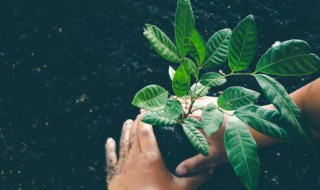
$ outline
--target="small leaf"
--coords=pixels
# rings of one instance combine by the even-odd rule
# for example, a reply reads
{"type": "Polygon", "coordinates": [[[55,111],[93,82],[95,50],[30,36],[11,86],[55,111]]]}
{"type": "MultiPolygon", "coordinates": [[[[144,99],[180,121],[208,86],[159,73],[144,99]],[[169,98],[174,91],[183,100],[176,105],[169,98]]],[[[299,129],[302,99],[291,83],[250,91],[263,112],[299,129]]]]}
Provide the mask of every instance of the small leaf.
{"type": "Polygon", "coordinates": [[[257,149],[257,145],[251,134],[249,130],[244,123],[240,121],[240,120],[233,116],[234,117],[229,117],[226,126],[224,137],[225,145],[228,158],[233,169],[242,182],[248,190],[257,190],[258,183],[260,171],[260,163],[257,149]]]}
{"type": "Polygon", "coordinates": [[[290,40],[282,43],[269,49],[261,58],[258,63],[256,67],[256,73],[260,72],[268,74],[284,76],[292,76],[309,75],[317,71],[320,67],[320,60],[318,56],[314,54],[310,54],[310,49],[309,45],[305,42],[301,40],[290,40]]]}
{"type": "Polygon", "coordinates": [[[189,46],[189,42],[192,37],[193,33],[193,30],[195,26],[195,21],[194,19],[191,5],[190,0],[178,0],[176,12],[175,17],[175,33],[176,43],[181,56],[183,58],[186,56],[189,51],[190,47],[189,46]]]}
{"type": "Polygon", "coordinates": [[[256,53],[258,43],[258,34],[256,24],[253,15],[249,15],[239,23],[237,27],[234,30],[231,36],[229,44],[228,60],[229,66],[230,67],[232,71],[239,71],[243,70],[248,67],[251,63],[256,53]]]}
{"type": "Polygon", "coordinates": [[[203,68],[214,68],[226,62],[228,57],[228,46],[229,42],[232,32],[230,29],[224,29],[215,33],[208,41],[206,45],[206,61],[200,66],[203,68]]]}
{"type": "Polygon", "coordinates": [[[208,137],[209,137],[214,133],[219,130],[223,122],[224,118],[224,113],[219,110],[214,104],[210,103],[204,109],[201,116],[201,120],[203,128],[207,136],[208,137]]]}
{"type": "Polygon", "coordinates": [[[187,58],[185,58],[183,63],[181,64],[184,65],[189,70],[191,75],[193,75],[197,80],[198,78],[198,72],[197,67],[193,61],[187,58]]]}
{"type": "Polygon", "coordinates": [[[218,73],[214,72],[210,72],[208,73],[207,73],[201,76],[200,81],[201,84],[205,86],[211,86],[209,87],[219,86],[223,85],[226,81],[226,80],[223,76],[218,73]]]}
{"type": "Polygon", "coordinates": [[[194,127],[198,129],[201,129],[202,127],[202,126],[201,122],[194,118],[186,118],[185,121],[185,123],[189,123],[188,124],[193,126],[194,127]]]}
{"type": "Polygon", "coordinates": [[[268,109],[254,105],[250,105],[250,106],[243,107],[239,109],[234,113],[239,119],[248,124],[254,129],[259,132],[270,137],[281,140],[289,142],[292,142],[298,140],[296,135],[295,134],[291,128],[290,130],[290,125],[281,115],[278,111],[274,110],[268,109]]]}
{"type": "Polygon", "coordinates": [[[156,111],[163,110],[165,107],[168,95],[168,92],[163,88],[157,85],[149,85],[140,90],[135,96],[132,102],[133,105],[139,108],[144,109],[151,111],[156,111]]]}
{"type": "Polygon", "coordinates": [[[167,102],[166,106],[164,110],[164,111],[166,115],[169,119],[176,119],[181,115],[182,111],[182,106],[180,101],[175,99],[168,99],[167,102]]]}
{"type": "Polygon", "coordinates": [[[177,72],[170,66],[169,65],[169,69],[168,73],[169,71],[169,76],[172,82],[175,72],[177,72]]]}
{"type": "Polygon", "coordinates": [[[180,59],[179,54],[175,45],[174,44],[160,29],[153,25],[147,24],[146,25],[146,29],[143,33],[155,50],[159,55],[168,61],[176,63],[180,63],[180,59]]]}
{"type": "Polygon", "coordinates": [[[190,43],[190,55],[196,60],[198,64],[201,64],[204,60],[206,55],[206,51],[205,46],[203,39],[199,33],[196,29],[194,29],[192,37],[190,43]]]}
{"type": "Polygon", "coordinates": [[[142,120],[145,123],[153,125],[166,126],[174,125],[178,123],[178,122],[172,119],[167,118],[166,115],[163,110],[161,111],[151,112],[147,112],[143,115],[142,120]]]}
{"type": "Polygon", "coordinates": [[[191,87],[188,95],[193,96],[197,94],[199,94],[199,97],[202,97],[208,95],[210,90],[210,87],[207,87],[203,85],[200,83],[199,82],[196,86],[196,83],[191,86],[191,87]]]}
{"type": "Polygon", "coordinates": [[[192,125],[188,123],[182,125],[183,127],[184,132],[189,140],[190,142],[197,151],[204,156],[208,156],[209,154],[209,146],[205,138],[199,130],[192,125]]]}
{"type": "Polygon", "coordinates": [[[302,139],[309,141],[309,138],[300,124],[302,117],[300,110],[290,97],[283,86],[278,82],[274,79],[266,75],[260,74],[256,74],[255,77],[263,91],[265,96],[277,109],[294,128],[292,128],[298,132],[296,133],[300,135],[302,139]]]}
{"type": "Polygon", "coordinates": [[[233,87],[231,87],[227,89],[219,96],[218,101],[218,106],[226,110],[235,110],[241,107],[253,104],[258,98],[260,95],[261,94],[257,92],[243,87],[237,86],[233,87]]]}
{"type": "Polygon", "coordinates": [[[180,65],[176,71],[173,79],[172,84],[173,90],[176,96],[181,97],[185,96],[187,93],[189,89],[191,80],[190,73],[190,72],[186,66],[182,65],[180,65]]]}

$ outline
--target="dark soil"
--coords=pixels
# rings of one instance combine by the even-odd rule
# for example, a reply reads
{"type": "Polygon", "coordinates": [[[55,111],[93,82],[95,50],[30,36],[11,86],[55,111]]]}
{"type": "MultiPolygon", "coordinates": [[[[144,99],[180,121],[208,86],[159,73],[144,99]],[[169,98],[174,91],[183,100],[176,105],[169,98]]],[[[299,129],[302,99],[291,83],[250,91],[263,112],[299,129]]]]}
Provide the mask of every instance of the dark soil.
{"type": "MultiPolygon", "coordinates": [[[[134,0],[91,0],[43,1],[2,0],[0,8],[0,163],[0,190],[22,189],[26,190],[93,189],[105,189],[105,171],[104,144],[107,137],[112,136],[118,140],[123,120],[134,117],[139,111],[130,104],[135,93],[144,86],[153,83],[158,84],[170,89],[171,85],[167,73],[168,63],[157,56],[151,48],[142,34],[144,23],[151,23],[161,27],[173,40],[173,24],[176,1],[134,0]]],[[[257,21],[259,32],[259,49],[255,61],[276,41],[284,41],[290,39],[302,39],[309,43],[313,52],[320,54],[320,31],[319,18],[320,2],[316,0],[295,1],[291,0],[269,0],[265,1],[251,0],[222,1],[192,0],[198,28],[206,40],[216,31],[227,27],[234,28],[238,22],[248,14],[253,14],[257,21]]],[[[260,150],[260,154],[262,165],[260,183],[260,190],[315,190],[320,189],[320,172],[319,163],[304,146],[294,145],[279,145],[260,150]]],[[[226,165],[217,169],[213,179],[209,182],[213,189],[231,190],[243,188],[230,167],[226,165]]],[[[319,72],[311,76],[298,78],[288,77],[278,79],[290,92],[319,77],[319,72]]],[[[245,77],[234,80],[230,79],[228,85],[214,91],[211,96],[231,85],[241,85],[260,91],[255,81],[250,78],[245,77]]],[[[219,68],[228,72],[227,64],[219,68]]],[[[261,98],[260,104],[267,103],[261,98]]],[[[255,68],[253,64],[248,70],[255,68]]]]}
{"type": "Polygon", "coordinates": [[[189,141],[184,133],[181,125],[178,125],[174,126],[155,126],[153,127],[158,143],[158,145],[162,154],[162,156],[165,162],[168,169],[173,173],[175,173],[175,170],[178,165],[184,160],[188,158],[192,157],[198,154],[189,141]]]}

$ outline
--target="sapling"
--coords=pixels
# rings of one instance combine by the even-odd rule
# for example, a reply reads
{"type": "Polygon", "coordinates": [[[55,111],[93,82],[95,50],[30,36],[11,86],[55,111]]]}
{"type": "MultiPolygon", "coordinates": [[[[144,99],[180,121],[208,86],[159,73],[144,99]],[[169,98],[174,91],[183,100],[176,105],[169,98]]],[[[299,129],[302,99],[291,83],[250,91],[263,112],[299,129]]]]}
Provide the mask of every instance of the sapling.
{"type": "Polygon", "coordinates": [[[317,71],[320,67],[320,60],[318,56],[310,52],[310,46],[303,40],[290,40],[277,44],[269,49],[258,61],[254,72],[243,72],[252,62],[256,53],[258,45],[258,33],[256,23],[253,15],[246,16],[233,30],[227,28],[220,30],[212,35],[206,44],[196,27],[190,0],[178,0],[175,18],[174,34],[176,43],[172,42],[164,32],[154,25],[146,24],[144,35],[158,54],[167,61],[173,63],[169,68],[169,75],[172,81],[173,95],[159,85],[149,85],[140,90],[135,96],[131,103],[137,107],[148,111],[142,118],[143,122],[161,127],[166,126],[182,127],[185,134],[194,148],[201,154],[205,156],[209,156],[209,147],[204,135],[197,129],[203,129],[207,138],[218,131],[223,122],[225,113],[229,114],[224,135],[225,147],[229,161],[234,170],[247,189],[252,190],[257,189],[260,170],[260,163],[257,150],[257,145],[246,125],[248,124],[257,131],[273,138],[288,142],[303,142],[312,146],[312,138],[308,129],[303,123],[303,118],[297,106],[290,97],[283,86],[273,78],[267,75],[286,76],[296,76],[309,75],[317,71]],[[197,99],[208,94],[212,89],[225,84],[230,76],[243,76],[245,75],[255,78],[262,90],[266,99],[277,109],[271,110],[254,104],[261,93],[239,86],[228,87],[218,98],[217,105],[211,103],[203,107],[195,105],[197,99]],[[200,76],[200,70],[212,70],[227,62],[231,71],[227,74],[211,71],[200,76]],[[196,109],[202,109],[201,121],[188,117],[196,109]],[[188,104],[188,110],[183,110],[181,100],[188,104]],[[234,111],[231,115],[229,111],[234,111]]]}

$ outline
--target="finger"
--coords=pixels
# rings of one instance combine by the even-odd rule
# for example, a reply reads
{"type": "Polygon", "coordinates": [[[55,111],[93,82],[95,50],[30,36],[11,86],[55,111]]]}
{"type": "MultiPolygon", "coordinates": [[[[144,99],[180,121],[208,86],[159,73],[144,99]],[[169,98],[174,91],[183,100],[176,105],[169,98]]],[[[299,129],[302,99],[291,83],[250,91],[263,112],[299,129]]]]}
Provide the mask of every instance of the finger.
{"type": "Polygon", "coordinates": [[[112,172],[115,168],[117,164],[117,158],[116,149],[116,145],[115,141],[111,138],[108,138],[105,145],[106,153],[106,160],[107,172],[108,174],[112,173],[112,172]]]}
{"type": "Polygon", "coordinates": [[[142,114],[142,115],[146,113],[148,111],[144,109],[140,109],[140,114],[142,114]]]}
{"type": "Polygon", "coordinates": [[[181,189],[196,189],[205,182],[212,177],[213,173],[214,173],[214,169],[209,169],[192,176],[183,178],[179,178],[180,184],[181,189]]]}
{"type": "Polygon", "coordinates": [[[133,151],[134,152],[139,152],[141,151],[140,146],[139,139],[137,133],[138,121],[140,117],[140,115],[138,115],[134,122],[133,123],[133,124],[130,131],[129,140],[129,153],[133,151]]]}
{"type": "Polygon", "coordinates": [[[158,153],[160,152],[158,146],[156,138],[154,134],[152,126],[148,124],[143,123],[140,119],[138,122],[138,133],[141,150],[143,152],[153,152],[158,153]]]}
{"type": "Polygon", "coordinates": [[[133,121],[134,120],[127,120],[123,125],[122,132],[120,140],[120,158],[118,159],[123,160],[124,160],[128,154],[129,148],[129,139],[130,131],[133,121]]]}
{"type": "Polygon", "coordinates": [[[210,167],[213,167],[209,165],[210,161],[212,158],[201,156],[203,155],[199,154],[195,156],[186,160],[179,164],[177,168],[176,169],[176,174],[179,176],[183,176],[188,174],[192,174],[196,173],[200,171],[206,170],[210,167]]]}

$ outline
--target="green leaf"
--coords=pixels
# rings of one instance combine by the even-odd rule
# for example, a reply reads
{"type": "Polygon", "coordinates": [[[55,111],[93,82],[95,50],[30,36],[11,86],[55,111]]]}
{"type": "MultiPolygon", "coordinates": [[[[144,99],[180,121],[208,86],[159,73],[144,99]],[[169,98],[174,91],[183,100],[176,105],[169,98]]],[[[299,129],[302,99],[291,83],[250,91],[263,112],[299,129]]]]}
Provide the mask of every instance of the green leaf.
{"type": "Polygon", "coordinates": [[[203,128],[207,136],[208,137],[209,137],[214,133],[219,130],[223,122],[224,118],[224,113],[219,110],[215,104],[209,103],[204,109],[201,116],[201,120],[203,128]]]}
{"type": "Polygon", "coordinates": [[[212,36],[208,41],[206,45],[206,60],[201,66],[201,68],[214,68],[226,62],[228,57],[228,46],[229,42],[232,32],[230,29],[224,29],[219,31],[212,35],[212,36]]]}
{"type": "Polygon", "coordinates": [[[191,75],[193,75],[197,80],[198,78],[198,72],[197,67],[193,61],[187,58],[185,58],[183,63],[181,64],[184,65],[189,70],[191,75]]]}
{"type": "Polygon", "coordinates": [[[261,58],[257,64],[255,73],[260,72],[268,74],[284,76],[292,76],[309,75],[317,71],[320,67],[320,60],[318,56],[314,54],[310,54],[310,48],[308,44],[304,41],[300,40],[290,40],[282,43],[269,49],[261,58]]]}
{"type": "Polygon", "coordinates": [[[231,165],[238,176],[242,182],[248,190],[257,190],[258,183],[260,171],[260,163],[258,155],[257,145],[251,134],[249,130],[244,123],[240,121],[240,120],[233,116],[234,117],[229,117],[226,126],[224,137],[225,144],[227,155],[229,159],[231,165]]]}
{"type": "Polygon", "coordinates": [[[258,98],[260,95],[261,94],[257,92],[240,86],[235,86],[227,89],[219,96],[218,101],[218,106],[226,110],[235,110],[241,107],[253,104],[258,98]]]}
{"type": "Polygon", "coordinates": [[[202,123],[201,122],[194,118],[187,118],[184,120],[186,124],[187,122],[188,124],[193,126],[194,127],[198,129],[202,129],[203,127],[202,128],[202,123]]]}
{"type": "Polygon", "coordinates": [[[249,15],[239,23],[232,33],[229,44],[228,60],[229,66],[230,67],[232,71],[239,71],[243,70],[248,67],[251,63],[255,55],[257,49],[258,41],[258,34],[256,24],[253,15],[249,15]]]}
{"type": "Polygon", "coordinates": [[[189,51],[190,47],[189,46],[189,42],[191,39],[193,34],[193,30],[195,26],[195,21],[194,19],[191,5],[190,0],[178,0],[176,12],[175,17],[175,33],[176,43],[181,56],[183,58],[186,56],[189,51]]]}
{"type": "Polygon", "coordinates": [[[190,73],[190,72],[186,66],[182,65],[180,65],[176,71],[173,79],[172,84],[173,90],[176,96],[181,97],[185,96],[187,93],[189,89],[191,80],[190,73]]]}
{"type": "Polygon", "coordinates": [[[169,67],[169,71],[168,71],[170,79],[171,79],[171,82],[173,80],[175,72],[176,72],[170,65],[169,67]]]}
{"type": "Polygon", "coordinates": [[[190,43],[190,55],[196,60],[198,64],[200,64],[204,61],[206,54],[206,49],[203,39],[199,33],[196,29],[194,29],[192,37],[190,43]]]}
{"type": "Polygon", "coordinates": [[[192,125],[188,123],[182,125],[183,127],[184,132],[189,140],[190,142],[197,151],[204,156],[208,156],[209,154],[209,146],[205,138],[199,130],[192,125]]]}
{"type": "Polygon", "coordinates": [[[301,137],[303,139],[308,141],[309,138],[300,124],[302,117],[300,110],[290,97],[283,86],[278,82],[274,79],[266,75],[260,74],[256,74],[255,77],[263,91],[266,98],[275,106],[282,116],[284,116],[286,120],[290,123],[301,137]]]}
{"type": "Polygon", "coordinates": [[[223,85],[226,81],[226,80],[223,76],[218,73],[214,72],[211,72],[207,73],[201,76],[200,81],[199,81],[202,85],[207,86],[213,87],[215,86],[219,86],[223,85]]]}
{"type": "Polygon", "coordinates": [[[143,115],[142,120],[145,123],[153,125],[165,126],[174,125],[178,123],[178,122],[172,119],[167,118],[167,117],[163,110],[161,111],[151,112],[147,112],[143,115]]]}
{"type": "Polygon", "coordinates": [[[289,128],[290,124],[288,124],[288,123],[278,111],[264,108],[256,105],[252,105],[244,107],[243,107],[237,110],[234,114],[241,120],[249,125],[254,129],[259,132],[270,137],[281,140],[285,141],[290,142],[296,141],[297,139],[296,133],[291,131],[293,130],[289,128]]]}
{"type": "Polygon", "coordinates": [[[182,111],[182,106],[180,101],[175,99],[168,99],[167,102],[166,106],[164,110],[164,111],[166,115],[169,119],[176,119],[181,115],[182,111]]]}
{"type": "Polygon", "coordinates": [[[157,85],[150,85],[145,87],[138,92],[136,94],[132,102],[133,105],[139,108],[144,109],[151,111],[156,111],[163,110],[165,107],[168,95],[168,92],[163,88],[157,85]]]}
{"type": "Polygon", "coordinates": [[[188,95],[192,96],[191,95],[199,94],[199,97],[202,97],[208,95],[210,90],[210,87],[207,87],[198,82],[197,86],[196,83],[191,86],[191,87],[188,95]]]}
{"type": "Polygon", "coordinates": [[[176,47],[172,41],[167,37],[165,33],[163,33],[160,29],[153,25],[147,24],[146,25],[147,28],[146,28],[143,34],[148,40],[157,53],[162,57],[168,61],[176,63],[179,63],[180,61],[179,53],[178,52],[176,47]]]}

